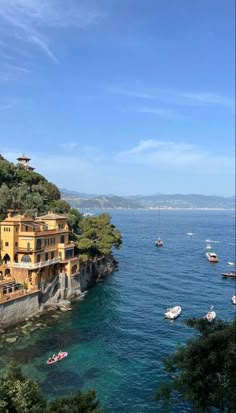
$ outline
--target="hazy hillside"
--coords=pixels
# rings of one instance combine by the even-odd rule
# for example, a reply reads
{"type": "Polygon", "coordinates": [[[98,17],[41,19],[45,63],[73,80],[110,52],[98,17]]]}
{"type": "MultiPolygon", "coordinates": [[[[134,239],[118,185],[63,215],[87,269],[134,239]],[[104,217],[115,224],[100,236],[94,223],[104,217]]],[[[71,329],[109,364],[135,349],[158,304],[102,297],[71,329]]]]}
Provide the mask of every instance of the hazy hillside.
{"type": "Polygon", "coordinates": [[[235,209],[235,197],[229,197],[211,196],[192,194],[187,195],[179,194],[168,195],[164,194],[159,194],[147,196],[142,196],[142,195],[122,197],[114,195],[99,195],[83,194],[63,189],[61,192],[61,197],[69,203],[72,207],[81,208],[104,209],[108,208],[121,209],[149,209],[161,207],[164,208],[171,208],[175,209],[184,208],[188,209],[193,208],[205,208],[228,209],[235,209]]]}

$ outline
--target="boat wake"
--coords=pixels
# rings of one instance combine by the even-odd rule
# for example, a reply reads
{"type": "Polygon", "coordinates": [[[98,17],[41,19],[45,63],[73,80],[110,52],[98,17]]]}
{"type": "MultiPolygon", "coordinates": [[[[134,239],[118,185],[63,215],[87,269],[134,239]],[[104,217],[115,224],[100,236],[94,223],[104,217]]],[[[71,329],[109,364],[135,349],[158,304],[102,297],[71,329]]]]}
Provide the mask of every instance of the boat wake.
{"type": "Polygon", "coordinates": [[[210,243],[220,243],[220,241],[207,239],[206,238],[205,242],[210,243]]]}

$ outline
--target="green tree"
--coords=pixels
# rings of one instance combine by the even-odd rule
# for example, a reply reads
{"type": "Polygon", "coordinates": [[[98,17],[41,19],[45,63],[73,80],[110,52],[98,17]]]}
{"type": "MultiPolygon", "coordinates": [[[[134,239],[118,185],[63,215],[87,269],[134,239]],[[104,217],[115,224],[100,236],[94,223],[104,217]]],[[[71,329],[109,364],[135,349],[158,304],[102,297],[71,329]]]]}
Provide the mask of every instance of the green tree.
{"type": "Polygon", "coordinates": [[[200,412],[226,412],[231,413],[236,412],[236,353],[235,330],[235,321],[230,323],[220,320],[210,323],[204,319],[191,319],[186,322],[188,326],[193,327],[199,334],[188,341],[185,346],[180,346],[175,353],[166,360],[165,364],[166,370],[174,376],[172,381],[161,385],[156,394],[156,398],[163,401],[165,409],[168,411],[170,401],[174,398],[175,405],[178,400],[191,402],[194,407],[200,412]]]}
{"type": "Polygon", "coordinates": [[[121,234],[118,229],[116,229],[114,225],[110,223],[111,218],[109,214],[102,214],[98,216],[85,217],[79,222],[81,234],[77,238],[77,246],[79,253],[83,254],[87,253],[91,257],[96,256],[109,255],[112,251],[112,247],[119,248],[122,242],[121,239],[121,234]]]}
{"type": "Polygon", "coordinates": [[[49,403],[47,413],[103,413],[99,402],[96,398],[96,394],[94,390],[90,390],[84,393],[79,390],[74,394],[65,396],[60,398],[49,403]]]}
{"type": "Polygon", "coordinates": [[[39,388],[38,384],[34,381],[25,377],[22,373],[21,369],[14,364],[12,364],[7,372],[2,375],[0,382],[0,413],[39,413],[45,411],[46,406],[46,402],[43,398],[39,388]]]}
{"type": "Polygon", "coordinates": [[[96,398],[96,394],[94,390],[90,390],[86,392],[79,391],[48,402],[43,396],[37,382],[24,376],[21,370],[17,365],[12,363],[8,371],[3,374],[0,380],[0,412],[3,413],[78,413],[103,413],[99,402],[96,398]]]}
{"type": "Polygon", "coordinates": [[[60,199],[59,200],[55,200],[49,203],[50,208],[52,212],[63,214],[68,213],[70,209],[70,205],[65,201],[60,199]]]}

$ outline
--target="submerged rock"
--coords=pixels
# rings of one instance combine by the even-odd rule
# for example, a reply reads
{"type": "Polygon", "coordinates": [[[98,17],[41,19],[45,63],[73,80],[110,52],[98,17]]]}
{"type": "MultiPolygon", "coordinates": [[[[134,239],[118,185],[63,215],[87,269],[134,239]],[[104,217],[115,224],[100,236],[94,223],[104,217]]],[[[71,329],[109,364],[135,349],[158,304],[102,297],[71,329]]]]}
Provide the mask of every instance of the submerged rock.
{"type": "Polygon", "coordinates": [[[11,344],[16,342],[18,338],[19,337],[8,337],[7,339],[6,337],[6,342],[11,344]]]}

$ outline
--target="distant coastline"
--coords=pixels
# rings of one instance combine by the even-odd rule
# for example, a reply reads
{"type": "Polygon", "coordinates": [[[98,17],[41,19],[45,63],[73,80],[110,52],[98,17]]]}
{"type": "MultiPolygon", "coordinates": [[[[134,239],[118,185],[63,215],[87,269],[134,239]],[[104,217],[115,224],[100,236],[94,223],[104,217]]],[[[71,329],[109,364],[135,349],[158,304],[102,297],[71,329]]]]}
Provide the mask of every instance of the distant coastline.
{"type": "Polygon", "coordinates": [[[83,210],[89,209],[94,210],[98,209],[101,210],[123,209],[134,210],[155,210],[160,208],[167,210],[235,210],[235,197],[209,196],[205,195],[191,194],[187,195],[181,194],[159,194],[147,196],[143,196],[139,195],[135,196],[125,196],[123,197],[111,194],[107,195],[102,195],[78,193],[63,189],[65,190],[61,190],[61,197],[73,207],[83,210]]]}

